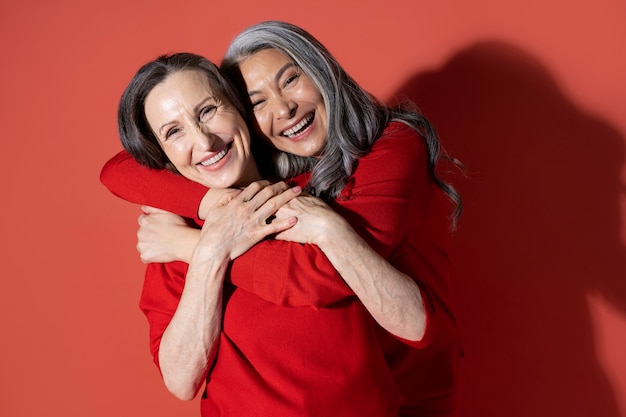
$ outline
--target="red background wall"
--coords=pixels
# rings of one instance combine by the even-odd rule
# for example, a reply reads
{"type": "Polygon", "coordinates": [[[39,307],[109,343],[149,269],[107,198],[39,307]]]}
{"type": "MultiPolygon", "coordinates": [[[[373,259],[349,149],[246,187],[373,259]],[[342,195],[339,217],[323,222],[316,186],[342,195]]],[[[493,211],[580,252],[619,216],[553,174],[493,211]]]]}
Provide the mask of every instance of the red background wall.
{"type": "Polygon", "coordinates": [[[457,235],[454,257],[455,293],[465,344],[462,403],[464,416],[626,416],[626,306],[625,227],[626,57],[626,3],[615,0],[575,1],[558,0],[466,1],[367,0],[302,2],[262,1],[31,1],[1,0],[0,4],[1,180],[4,277],[0,299],[0,416],[198,416],[198,402],[181,403],[166,392],[148,353],[146,322],[137,305],[144,270],[134,249],[137,208],[112,197],[98,182],[99,171],[106,159],[121,148],[116,135],[116,104],[122,90],[140,64],[164,52],[189,50],[219,61],[232,35],[251,23],[267,19],[287,19],[315,33],[362,84],[384,100],[401,93],[413,97],[438,127],[446,147],[467,164],[469,177],[456,180],[465,197],[466,212],[457,235]]]}

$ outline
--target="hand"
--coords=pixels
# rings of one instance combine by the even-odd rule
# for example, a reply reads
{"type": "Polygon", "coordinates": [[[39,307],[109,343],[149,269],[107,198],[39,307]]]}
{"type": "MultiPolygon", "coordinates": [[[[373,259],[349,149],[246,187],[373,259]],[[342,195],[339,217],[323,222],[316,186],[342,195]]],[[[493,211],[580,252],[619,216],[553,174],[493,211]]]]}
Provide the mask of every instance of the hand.
{"type": "Polygon", "coordinates": [[[333,238],[341,238],[343,231],[348,231],[349,226],[341,216],[333,211],[322,199],[308,195],[301,195],[279,209],[276,215],[277,220],[290,217],[297,217],[298,221],[295,226],[276,235],[274,239],[294,242],[315,244],[321,246],[324,239],[330,236],[333,238]]]}
{"type": "Polygon", "coordinates": [[[279,219],[272,219],[278,210],[301,193],[300,187],[289,188],[283,181],[272,185],[267,181],[257,181],[242,190],[231,191],[224,193],[210,209],[202,229],[200,241],[196,249],[196,256],[203,254],[207,259],[212,256],[219,255],[226,256],[232,260],[244,253],[261,240],[268,236],[287,230],[297,223],[297,219],[292,216],[284,216],[279,219]]]}
{"type": "Polygon", "coordinates": [[[147,206],[142,206],[143,213],[138,217],[139,228],[137,232],[137,249],[140,255],[142,262],[146,263],[180,261],[189,262],[193,250],[199,239],[200,231],[189,226],[183,218],[170,212],[147,206]]]}

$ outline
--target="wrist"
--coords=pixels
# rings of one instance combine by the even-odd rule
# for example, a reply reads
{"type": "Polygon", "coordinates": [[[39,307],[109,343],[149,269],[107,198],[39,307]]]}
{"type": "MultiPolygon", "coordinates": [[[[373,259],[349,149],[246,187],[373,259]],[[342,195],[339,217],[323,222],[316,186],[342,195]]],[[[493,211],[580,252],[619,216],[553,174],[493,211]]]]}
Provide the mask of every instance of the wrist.
{"type": "Polygon", "coordinates": [[[181,244],[177,246],[174,254],[176,258],[180,261],[184,262],[189,263],[192,257],[194,250],[198,243],[200,239],[200,230],[191,228],[184,228],[184,233],[180,240],[181,244]]]}
{"type": "Polygon", "coordinates": [[[189,260],[189,264],[200,265],[211,265],[228,264],[231,259],[229,250],[222,245],[208,244],[200,241],[192,250],[189,260]]]}

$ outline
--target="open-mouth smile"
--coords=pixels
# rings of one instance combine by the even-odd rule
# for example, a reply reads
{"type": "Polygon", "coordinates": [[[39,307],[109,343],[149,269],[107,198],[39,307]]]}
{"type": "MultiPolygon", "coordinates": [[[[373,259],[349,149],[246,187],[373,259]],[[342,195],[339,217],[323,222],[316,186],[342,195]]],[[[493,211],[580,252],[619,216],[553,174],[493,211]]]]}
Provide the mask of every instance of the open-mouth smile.
{"type": "Polygon", "coordinates": [[[205,167],[213,165],[220,161],[228,152],[231,146],[230,142],[220,151],[216,154],[210,158],[203,161],[198,164],[199,165],[205,166],[205,167]]]}
{"type": "Polygon", "coordinates": [[[281,135],[289,138],[293,138],[297,136],[307,130],[314,120],[315,116],[315,113],[311,113],[294,126],[282,132],[281,135]]]}

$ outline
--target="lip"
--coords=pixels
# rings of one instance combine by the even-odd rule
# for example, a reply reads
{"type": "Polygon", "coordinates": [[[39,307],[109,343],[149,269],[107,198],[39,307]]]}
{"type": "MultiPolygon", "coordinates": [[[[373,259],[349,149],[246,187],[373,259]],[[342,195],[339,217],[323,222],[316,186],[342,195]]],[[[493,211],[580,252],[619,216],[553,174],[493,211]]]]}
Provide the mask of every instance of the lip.
{"type": "Polygon", "coordinates": [[[308,135],[314,126],[316,121],[316,117],[315,111],[311,111],[293,123],[280,130],[279,136],[282,138],[293,141],[298,141],[302,139],[308,135]],[[305,129],[305,130],[298,133],[294,136],[291,137],[283,133],[299,125],[308,120],[310,120],[304,124],[308,124],[305,129]]]}
{"type": "Polygon", "coordinates": [[[198,162],[196,164],[199,168],[212,170],[219,169],[225,163],[229,156],[232,146],[232,142],[228,142],[230,143],[225,144],[222,148],[216,151],[212,152],[204,157],[198,162]],[[203,163],[215,157],[225,151],[225,155],[221,157],[218,161],[212,164],[208,165],[203,165],[203,163]]]}

